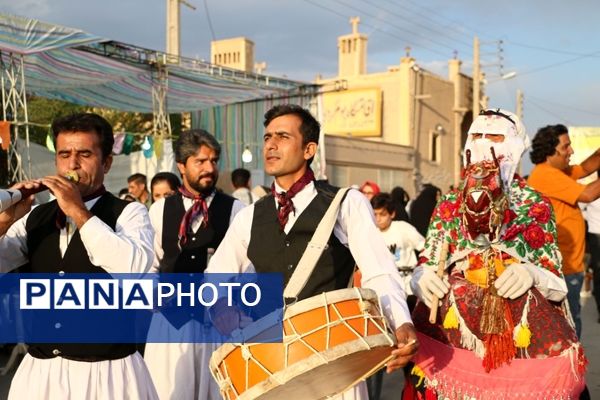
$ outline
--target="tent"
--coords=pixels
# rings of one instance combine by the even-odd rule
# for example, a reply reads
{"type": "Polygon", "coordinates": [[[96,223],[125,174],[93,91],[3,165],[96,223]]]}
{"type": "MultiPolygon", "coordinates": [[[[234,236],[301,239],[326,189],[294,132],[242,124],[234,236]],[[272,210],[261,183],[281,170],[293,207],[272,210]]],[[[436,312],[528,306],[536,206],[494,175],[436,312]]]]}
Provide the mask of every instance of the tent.
{"type": "MultiPolygon", "coordinates": [[[[0,13],[0,71],[2,75],[3,117],[14,125],[9,156],[10,180],[21,180],[27,175],[32,176],[28,138],[29,123],[26,108],[26,95],[31,94],[52,99],[57,99],[83,105],[135,112],[154,112],[154,135],[170,141],[168,113],[200,110],[215,106],[261,98],[316,93],[316,86],[295,81],[239,71],[188,58],[171,56],[161,52],[103,38],[75,29],[55,25],[28,18],[0,13]]],[[[162,160],[155,161],[160,170],[173,170],[172,154],[165,150],[162,160]]],[[[132,163],[131,172],[142,172],[151,177],[157,169],[133,170],[140,163],[132,163]]]]}

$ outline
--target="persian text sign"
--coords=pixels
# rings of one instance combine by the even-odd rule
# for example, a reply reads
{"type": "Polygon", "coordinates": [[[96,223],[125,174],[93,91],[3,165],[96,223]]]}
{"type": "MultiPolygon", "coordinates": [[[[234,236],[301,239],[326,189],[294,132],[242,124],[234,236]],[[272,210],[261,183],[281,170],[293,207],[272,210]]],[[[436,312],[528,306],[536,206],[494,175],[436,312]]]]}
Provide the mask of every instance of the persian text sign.
{"type": "Polygon", "coordinates": [[[358,136],[381,136],[381,89],[359,89],[340,92],[331,92],[323,94],[323,131],[328,134],[358,136]]]}

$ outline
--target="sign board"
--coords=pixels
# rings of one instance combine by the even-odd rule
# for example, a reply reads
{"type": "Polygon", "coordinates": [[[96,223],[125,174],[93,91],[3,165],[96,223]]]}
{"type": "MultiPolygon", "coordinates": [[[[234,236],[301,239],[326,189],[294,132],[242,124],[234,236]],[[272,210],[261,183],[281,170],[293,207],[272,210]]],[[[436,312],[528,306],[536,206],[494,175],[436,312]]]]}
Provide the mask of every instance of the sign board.
{"type": "Polygon", "coordinates": [[[323,93],[323,130],[326,134],[363,137],[370,136],[381,136],[381,89],[375,88],[368,89],[357,89],[338,92],[323,93]]]}

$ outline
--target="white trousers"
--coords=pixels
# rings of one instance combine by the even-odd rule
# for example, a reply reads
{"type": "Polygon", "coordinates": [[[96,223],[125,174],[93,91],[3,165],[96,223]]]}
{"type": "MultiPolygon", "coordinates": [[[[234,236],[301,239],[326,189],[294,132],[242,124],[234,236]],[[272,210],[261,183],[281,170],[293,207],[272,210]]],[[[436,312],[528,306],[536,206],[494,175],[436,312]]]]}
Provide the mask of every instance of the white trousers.
{"type": "Polygon", "coordinates": [[[39,359],[27,354],[22,361],[12,381],[8,398],[10,400],[105,400],[120,399],[129,400],[156,400],[158,397],[143,359],[138,352],[122,359],[93,362],[85,362],[68,360],[60,357],[49,359],[39,359]]]}

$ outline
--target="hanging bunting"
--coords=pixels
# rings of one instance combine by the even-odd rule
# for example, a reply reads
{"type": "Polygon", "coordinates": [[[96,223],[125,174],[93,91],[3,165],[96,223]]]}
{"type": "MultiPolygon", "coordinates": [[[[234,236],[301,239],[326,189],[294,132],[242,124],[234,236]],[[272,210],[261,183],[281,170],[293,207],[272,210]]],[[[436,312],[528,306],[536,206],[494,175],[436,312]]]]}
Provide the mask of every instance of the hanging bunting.
{"type": "Polygon", "coordinates": [[[7,151],[9,147],[10,143],[10,129],[11,123],[8,121],[0,121],[0,145],[3,150],[7,151]]]}
{"type": "Polygon", "coordinates": [[[55,150],[53,134],[50,132],[49,131],[46,137],[46,145],[47,149],[51,152],[53,153],[57,152],[55,150]]]}
{"type": "Polygon", "coordinates": [[[133,135],[129,133],[125,133],[125,136],[122,150],[122,154],[128,155],[131,153],[134,141],[134,137],[133,135]]]}
{"type": "Polygon", "coordinates": [[[153,149],[153,141],[152,137],[148,136],[145,136],[144,141],[141,147],[144,157],[148,159],[152,157],[154,152],[153,149]]]}
{"type": "Polygon", "coordinates": [[[120,133],[116,133],[114,136],[114,142],[112,152],[113,154],[117,155],[121,154],[123,150],[124,142],[126,136],[125,133],[121,132],[120,133]]]}
{"type": "Polygon", "coordinates": [[[160,137],[156,137],[153,144],[154,146],[154,152],[158,160],[159,159],[160,160],[163,150],[163,139],[160,137]]]}

